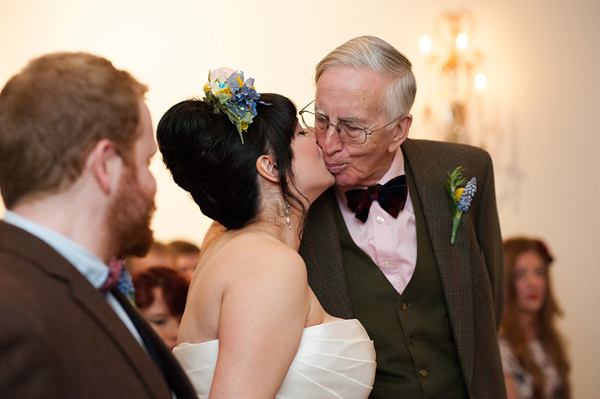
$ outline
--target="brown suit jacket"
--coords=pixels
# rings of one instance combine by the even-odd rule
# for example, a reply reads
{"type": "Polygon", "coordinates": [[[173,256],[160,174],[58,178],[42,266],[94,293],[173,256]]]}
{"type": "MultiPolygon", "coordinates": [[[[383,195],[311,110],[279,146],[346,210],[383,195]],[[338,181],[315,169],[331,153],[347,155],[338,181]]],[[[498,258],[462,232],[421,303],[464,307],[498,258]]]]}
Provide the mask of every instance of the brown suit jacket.
{"type": "MultiPolygon", "coordinates": [[[[503,261],[502,242],[496,204],[492,162],[489,154],[478,148],[448,143],[407,139],[402,146],[404,156],[411,169],[422,205],[442,283],[451,325],[465,382],[471,398],[506,398],[505,387],[498,346],[497,333],[503,312],[503,261]],[[450,245],[452,222],[451,202],[445,188],[445,183],[449,173],[459,166],[464,167],[464,178],[477,177],[477,190],[468,213],[463,214],[456,236],[455,246],[450,245]]],[[[352,318],[352,311],[334,213],[336,201],[331,188],[311,206],[303,236],[300,252],[307,265],[309,283],[326,311],[339,317],[352,318]]]]}
{"type": "Polygon", "coordinates": [[[103,294],[94,288],[83,275],[46,243],[25,231],[0,220],[0,398],[171,398],[171,390],[179,399],[196,398],[193,388],[181,368],[159,338],[118,291],[113,292],[131,318],[148,348],[147,354],[107,302],[103,294]]]}

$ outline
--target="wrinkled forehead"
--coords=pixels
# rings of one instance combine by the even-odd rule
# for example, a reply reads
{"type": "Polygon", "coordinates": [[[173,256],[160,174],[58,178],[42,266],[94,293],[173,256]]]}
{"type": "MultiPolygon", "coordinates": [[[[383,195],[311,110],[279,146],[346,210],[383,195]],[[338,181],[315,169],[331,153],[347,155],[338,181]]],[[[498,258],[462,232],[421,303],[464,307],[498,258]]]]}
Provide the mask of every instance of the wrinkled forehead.
{"type": "Polygon", "coordinates": [[[336,66],[324,71],[317,83],[315,99],[315,111],[332,118],[357,118],[367,120],[376,118],[383,114],[387,97],[387,90],[392,80],[370,69],[362,69],[344,66],[336,66]]]}

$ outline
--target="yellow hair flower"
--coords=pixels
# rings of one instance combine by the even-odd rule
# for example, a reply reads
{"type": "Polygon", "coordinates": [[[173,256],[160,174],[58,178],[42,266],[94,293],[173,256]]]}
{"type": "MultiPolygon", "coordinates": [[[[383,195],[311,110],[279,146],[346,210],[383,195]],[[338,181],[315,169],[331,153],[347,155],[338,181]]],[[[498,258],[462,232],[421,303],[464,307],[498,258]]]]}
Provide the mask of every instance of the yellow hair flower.
{"type": "Polygon", "coordinates": [[[229,97],[233,96],[232,95],[229,87],[224,87],[226,88],[221,89],[215,93],[215,95],[224,94],[228,96],[229,97]]]}

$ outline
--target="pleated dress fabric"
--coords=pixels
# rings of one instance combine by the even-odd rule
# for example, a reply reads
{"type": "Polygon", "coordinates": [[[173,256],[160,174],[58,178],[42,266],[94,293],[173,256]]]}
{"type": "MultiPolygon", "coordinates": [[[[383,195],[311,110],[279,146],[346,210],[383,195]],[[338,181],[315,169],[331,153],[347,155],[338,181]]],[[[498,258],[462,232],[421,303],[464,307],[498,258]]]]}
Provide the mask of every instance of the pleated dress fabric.
{"type": "MultiPolygon", "coordinates": [[[[359,321],[355,319],[349,319],[304,328],[299,348],[276,398],[285,399],[366,399],[371,391],[375,375],[376,363],[373,343],[359,321]]],[[[182,343],[173,350],[173,354],[179,361],[193,385],[200,399],[208,399],[218,354],[218,339],[197,344],[182,343]]]]}

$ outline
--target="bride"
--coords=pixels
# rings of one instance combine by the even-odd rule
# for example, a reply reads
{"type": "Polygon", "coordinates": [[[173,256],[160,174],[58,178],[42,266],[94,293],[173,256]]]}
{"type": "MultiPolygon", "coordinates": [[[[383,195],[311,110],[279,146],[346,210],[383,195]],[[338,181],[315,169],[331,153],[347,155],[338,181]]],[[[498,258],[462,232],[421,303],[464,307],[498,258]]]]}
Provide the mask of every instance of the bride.
{"type": "Polygon", "coordinates": [[[372,343],[359,321],[338,319],[326,313],[308,285],[305,264],[297,252],[308,206],[335,181],[324,164],[321,151],[312,133],[302,130],[297,119],[295,106],[288,98],[275,94],[257,94],[253,86],[253,79],[244,80],[243,73],[222,68],[210,74],[203,100],[193,99],[176,104],[161,118],[157,130],[157,138],[164,162],[178,185],[189,192],[204,214],[228,228],[226,233],[205,252],[193,276],[174,354],[178,358],[196,389],[199,398],[319,398],[365,399],[371,390],[375,371],[375,354],[372,343]]]}

